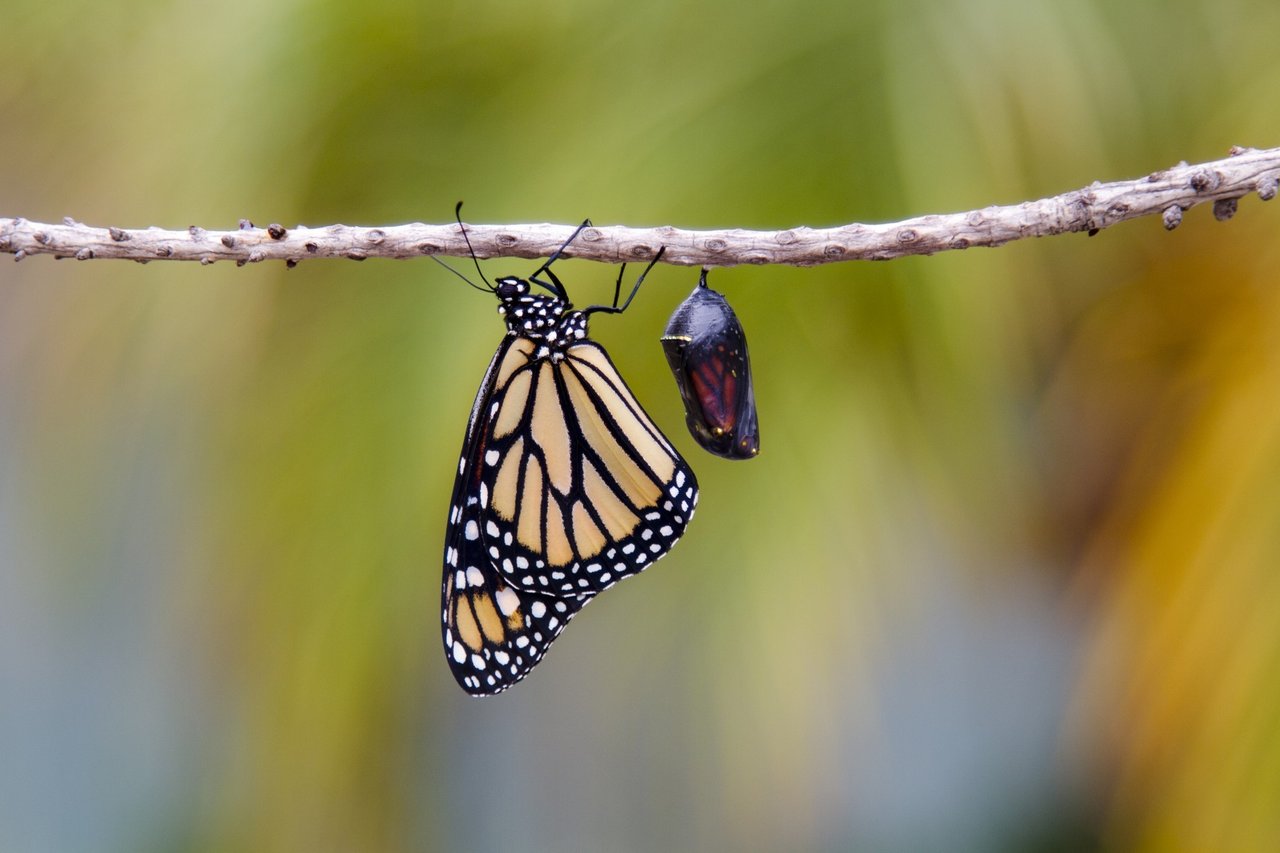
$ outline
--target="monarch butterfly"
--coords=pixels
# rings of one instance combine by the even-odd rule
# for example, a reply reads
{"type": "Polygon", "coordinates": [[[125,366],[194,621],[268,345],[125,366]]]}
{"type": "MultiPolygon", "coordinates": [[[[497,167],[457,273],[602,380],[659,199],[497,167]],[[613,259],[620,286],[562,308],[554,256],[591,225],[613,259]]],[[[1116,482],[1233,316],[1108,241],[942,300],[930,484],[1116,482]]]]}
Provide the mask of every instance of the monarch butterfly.
{"type": "Polygon", "coordinates": [[[688,429],[699,445],[711,453],[730,459],[751,459],[759,453],[759,431],[747,344],[742,326],[724,296],[708,287],[707,270],[703,269],[696,287],[670,317],[661,342],[684,403],[688,429]]]}
{"type": "Polygon", "coordinates": [[[684,532],[697,504],[696,476],[636,400],[602,346],[587,338],[588,317],[594,313],[622,313],[629,305],[661,251],[639,277],[625,303],[618,306],[623,270],[619,274],[612,305],[573,310],[565,288],[550,267],[590,222],[584,222],[530,278],[502,277],[484,287],[496,295],[508,329],[483,378],[468,422],[446,528],[442,590],[442,633],[446,657],[459,686],[474,696],[499,693],[527,676],[567,624],[595,595],[652,564],[668,552],[684,532]],[[551,295],[531,293],[533,283],[551,291],[551,295]]]}

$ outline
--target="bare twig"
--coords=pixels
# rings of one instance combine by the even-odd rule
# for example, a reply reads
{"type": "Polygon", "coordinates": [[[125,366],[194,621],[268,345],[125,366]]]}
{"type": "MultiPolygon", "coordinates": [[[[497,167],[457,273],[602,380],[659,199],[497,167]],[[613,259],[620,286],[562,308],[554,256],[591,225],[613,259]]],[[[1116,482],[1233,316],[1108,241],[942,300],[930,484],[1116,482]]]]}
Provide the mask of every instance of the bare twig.
{"type": "MultiPolygon", "coordinates": [[[[820,229],[799,227],[778,231],[689,231],[667,226],[654,228],[596,227],[585,229],[566,256],[613,263],[649,259],[665,245],[664,263],[710,267],[743,264],[785,264],[803,266],[850,260],[879,260],[981,246],[996,246],[1019,239],[1082,231],[1091,233],[1129,219],[1160,213],[1167,230],[1180,224],[1183,210],[1210,201],[1219,220],[1235,214],[1237,200],[1255,191],[1265,201],[1275,196],[1280,175],[1280,149],[1233,148],[1226,159],[1190,166],[1184,163],[1135,180],[1101,184],[1037,201],[943,215],[929,215],[887,224],[856,224],[820,229]]],[[[270,226],[264,229],[243,220],[235,231],[213,231],[193,226],[186,230],[95,228],[67,219],[56,225],[0,217],[0,250],[21,259],[33,254],[92,259],[235,261],[240,264],[270,260],[296,261],[315,258],[407,258],[429,255],[467,256],[468,250],[457,224],[429,225],[419,223],[371,228],[339,225],[318,228],[270,226]]],[[[570,225],[533,224],[529,225],[467,225],[467,233],[478,257],[547,258],[573,231],[570,225]]]]}

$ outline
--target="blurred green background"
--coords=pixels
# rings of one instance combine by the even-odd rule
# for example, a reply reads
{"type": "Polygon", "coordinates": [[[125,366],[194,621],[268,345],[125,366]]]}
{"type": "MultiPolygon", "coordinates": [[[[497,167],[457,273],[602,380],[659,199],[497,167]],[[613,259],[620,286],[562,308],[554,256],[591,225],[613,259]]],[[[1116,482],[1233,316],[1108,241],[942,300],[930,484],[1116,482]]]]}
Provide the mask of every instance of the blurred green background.
{"type": "MultiPolygon", "coordinates": [[[[697,273],[659,266],[627,314],[593,323],[634,390],[697,470],[703,489],[697,521],[667,560],[589,606],[528,681],[494,700],[464,697],[441,659],[438,600],[443,527],[463,429],[475,389],[503,330],[492,301],[425,260],[234,265],[0,262],[0,851],[1276,850],[1280,840],[1280,209],[1248,198],[1228,225],[1198,207],[1172,235],[1154,217],[1101,232],[893,262],[715,272],[749,333],[762,423],[762,456],[745,464],[708,457],[690,439],[656,338],[697,273]]],[[[124,226],[446,222],[460,198],[470,221],[772,228],[888,220],[1024,200],[1225,154],[1229,145],[1280,145],[1279,5],[1261,2],[704,2],[120,2],[55,1],[7,8],[0,31],[0,215],[124,226]]],[[[580,304],[610,296],[615,269],[571,260],[558,269],[580,304]]],[[[528,274],[535,262],[495,260],[487,273],[528,274]]]]}

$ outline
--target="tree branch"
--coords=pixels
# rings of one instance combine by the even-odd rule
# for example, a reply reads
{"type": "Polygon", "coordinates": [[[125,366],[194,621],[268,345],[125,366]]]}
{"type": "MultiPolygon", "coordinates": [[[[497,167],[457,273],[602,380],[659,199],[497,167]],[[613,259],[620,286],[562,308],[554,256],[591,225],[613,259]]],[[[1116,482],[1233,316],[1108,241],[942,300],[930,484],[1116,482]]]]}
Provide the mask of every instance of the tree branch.
{"type": "MultiPolygon", "coordinates": [[[[855,224],[823,229],[799,227],[778,231],[719,230],[694,232],[667,226],[644,229],[619,226],[586,228],[565,256],[615,263],[650,259],[664,245],[666,264],[713,267],[743,264],[785,264],[803,266],[850,260],[879,260],[981,246],[997,246],[1023,238],[1084,231],[1092,233],[1123,221],[1158,213],[1170,231],[1180,223],[1183,211],[1203,202],[1213,201],[1215,217],[1223,221],[1235,213],[1237,200],[1255,191],[1264,201],[1275,197],[1280,179],[1280,149],[1234,148],[1228,158],[1195,165],[1181,164],[1136,180],[1099,184],[1042,200],[944,215],[929,215],[886,224],[855,224]]],[[[242,219],[237,231],[212,231],[193,226],[185,231],[89,227],[68,218],[58,225],[33,222],[20,218],[0,218],[0,250],[20,260],[31,254],[50,254],[60,258],[116,258],[145,262],[153,260],[234,261],[240,264],[272,260],[298,261],[315,258],[409,258],[424,255],[469,256],[458,224],[430,225],[419,223],[371,228],[339,225],[318,228],[269,226],[263,230],[242,219]]],[[[548,258],[569,237],[573,226],[549,224],[466,226],[477,257],[548,258]]]]}

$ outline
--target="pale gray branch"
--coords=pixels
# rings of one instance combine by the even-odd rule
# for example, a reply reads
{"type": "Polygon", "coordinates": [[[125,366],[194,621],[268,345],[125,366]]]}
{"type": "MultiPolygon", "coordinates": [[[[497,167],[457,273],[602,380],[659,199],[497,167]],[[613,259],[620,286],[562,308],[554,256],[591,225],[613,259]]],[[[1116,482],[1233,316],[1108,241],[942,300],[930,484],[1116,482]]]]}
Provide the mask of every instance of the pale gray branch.
{"type": "MultiPolygon", "coordinates": [[[[1134,180],[1100,184],[1037,201],[950,214],[928,215],[886,224],[852,224],[831,228],[796,227],[778,231],[721,230],[696,232],[668,226],[649,228],[598,226],[585,229],[565,255],[610,263],[650,259],[664,245],[666,264],[710,267],[755,264],[813,265],[848,260],[879,260],[981,246],[996,246],[1023,238],[1102,229],[1126,220],[1160,213],[1168,230],[1180,224],[1183,211],[1203,202],[1214,202],[1215,217],[1226,220],[1235,212],[1237,200],[1255,191],[1265,201],[1275,196],[1280,175],[1280,149],[1236,148],[1225,159],[1194,165],[1183,164],[1134,180]]],[[[67,218],[62,224],[37,223],[20,218],[0,218],[0,251],[14,254],[17,260],[33,254],[92,259],[234,261],[240,264],[270,260],[407,258],[431,255],[468,256],[468,248],[456,223],[365,227],[338,225],[315,228],[256,227],[246,221],[236,230],[219,231],[193,227],[182,231],[90,227],[67,218]]],[[[553,224],[465,226],[477,257],[548,258],[570,235],[574,226],[553,224]]]]}

